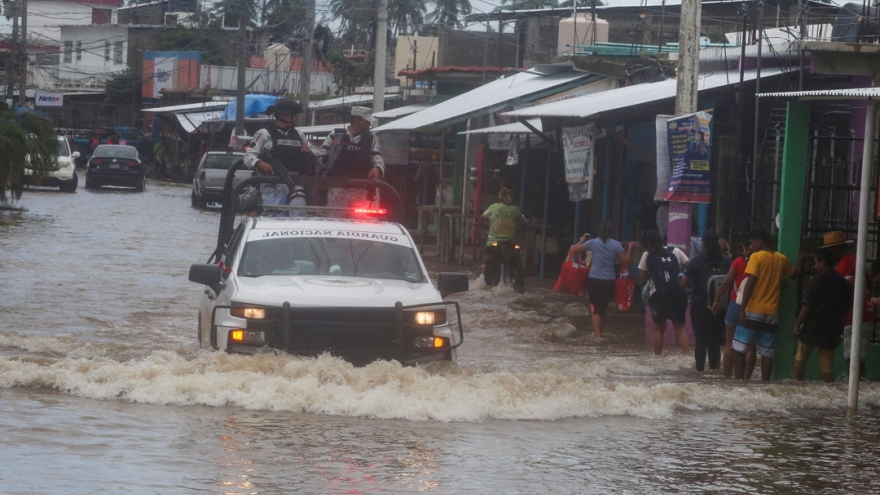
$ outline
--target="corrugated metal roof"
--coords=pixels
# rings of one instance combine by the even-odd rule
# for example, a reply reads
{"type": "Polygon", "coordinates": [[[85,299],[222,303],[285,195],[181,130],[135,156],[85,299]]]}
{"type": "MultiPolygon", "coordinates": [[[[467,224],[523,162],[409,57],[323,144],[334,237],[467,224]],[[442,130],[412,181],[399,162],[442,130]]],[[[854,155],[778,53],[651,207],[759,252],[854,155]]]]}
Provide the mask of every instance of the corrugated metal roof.
{"type": "MultiPolygon", "coordinates": [[[[507,124],[461,132],[458,134],[533,134],[534,132],[524,124],[520,122],[515,122],[507,124]]],[[[528,123],[533,126],[536,130],[544,132],[543,131],[541,119],[529,119],[528,123]]]]}
{"type": "MultiPolygon", "coordinates": [[[[659,82],[634,85],[556,102],[526,108],[505,113],[506,116],[556,118],[585,118],[605,112],[675,97],[677,82],[674,78],[659,82]]],[[[707,90],[739,83],[739,71],[733,70],[726,72],[717,72],[701,77],[698,84],[700,90],[707,90]]],[[[788,70],[783,68],[764,68],[761,72],[761,78],[776,76],[788,70]]],[[[757,79],[757,70],[743,72],[744,81],[751,81],[757,79]]]]}
{"type": "Polygon", "coordinates": [[[585,72],[571,70],[567,72],[551,75],[545,75],[532,72],[524,72],[490,82],[473,90],[421,111],[375,128],[374,133],[395,130],[409,130],[444,127],[465,120],[471,116],[500,110],[512,102],[529,101],[543,97],[553,91],[562,91],[590,77],[598,77],[585,72]]]}
{"type": "Polygon", "coordinates": [[[373,117],[386,119],[391,118],[397,118],[412,114],[430,107],[430,104],[424,103],[426,104],[415,104],[407,105],[396,108],[374,113],[373,117]]]}
{"type": "Polygon", "coordinates": [[[841,100],[864,99],[871,99],[880,98],[880,88],[857,88],[809,91],[770,93],[762,93],[756,96],[761,97],[786,98],[791,98],[803,100],[841,100]]]}
{"type": "MultiPolygon", "coordinates": [[[[543,9],[497,10],[469,14],[464,17],[465,22],[470,23],[502,20],[509,21],[534,17],[569,17],[574,13],[574,8],[547,8],[543,9]]],[[[601,14],[608,12],[656,12],[660,9],[665,8],[667,14],[680,11],[681,0],[616,0],[613,5],[596,5],[596,10],[601,14]]],[[[707,0],[702,2],[702,8],[710,10],[715,7],[722,8],[752,3],[751,0],[707,0]]],[[[809,0],[803,3],[809,5],[811,9],[818,11],[835,11],[840,8],[838,5],[830,4],[817,0],[809,0]]],[[[578,14],[589,14],[591,8],[587,5],[578,9],[578,14]]],[[[788,4],[798,4],[794,0],[788,4]]]]}
{"type": "Polygon", "coordinates": [[[445,73],[470,73],[474,74],[489,73],[505,73],[520,70],[516,69],[501,67],[488,67],[466,66],[446,66],[444,67],[431,67],[423,69],[405,69],[400,71],[397,75],[409,77],[417,77],[430,74],[445,73]]]}
{"type": "Polygon", "coordinates": [[[143,112],[155,113],[188,112],[205,111],[215,109],[222,109],[226,107],[228,103],[227,101],[213,101],[209,102],[205,102],[190,104],[170,106],[163,107],[147,108],[140,110],[143,112]]]}
{"type": "Polygon", "coordinates": [[[189,134],[199,127],[202,123],[206,121],[219,119],[223,115],[223,110],[211,110],[213,111],[200,112],[178,113],[176,116],[178,121],[184,130],[189,134]]]}
{"type": "MultiPolygon", "coordinates": [[[[309,110],[326,110],[348,106],[365,104],[373,102],[373,94],[356,94],[319,101],[309,101],[309,110]]],[[[385,101],[395,100],[401,98],[401,94],[385,94],[385,101]]]]}

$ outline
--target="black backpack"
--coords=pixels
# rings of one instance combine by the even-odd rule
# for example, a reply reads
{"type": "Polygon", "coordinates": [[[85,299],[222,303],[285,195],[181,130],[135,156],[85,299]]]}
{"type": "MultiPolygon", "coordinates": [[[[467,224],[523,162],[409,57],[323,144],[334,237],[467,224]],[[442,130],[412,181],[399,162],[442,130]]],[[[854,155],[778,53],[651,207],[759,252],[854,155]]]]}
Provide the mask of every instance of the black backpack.
{"type": "MultiPolygon", "coordinates": [[[[712,262],[706,264],[705,271],[706,269],[707,291],[707,308],[711,310],[717,294],[727,274],[721,262],[712,262]]],[[[730,300],[729,293],[726,296],[722,296],[719,302],[719,312],[726,312],[730,300]]]]}
{"type": "Polygon", "coordinates": [[[649,255],[648,264],[652,280],[657,291],[658,290],[680,287],[679,277],[680,267],[678,259],[674,253],[672,247],[665,247],[663,251],[659,253],[649,255]]]}

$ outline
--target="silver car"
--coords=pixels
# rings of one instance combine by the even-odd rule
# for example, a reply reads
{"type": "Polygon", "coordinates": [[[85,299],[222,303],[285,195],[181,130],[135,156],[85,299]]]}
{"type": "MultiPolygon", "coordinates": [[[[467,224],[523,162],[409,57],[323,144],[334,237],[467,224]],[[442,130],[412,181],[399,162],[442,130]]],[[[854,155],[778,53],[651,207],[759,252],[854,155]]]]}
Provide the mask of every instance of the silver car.
{"type": "MultiPolygon", "coordinates": [[[[244,157],[244,152],[222,151],[209,151],[203,155],[193,179],[193,188],[191,196],[191,203],[193,207],[205,208],[211,202],[222,203],[222,195],[228,169],[236,162],[244,157]]],[[[233,187],[253,174],[250,169],[241,169],[236,172],[233,187]]]]}

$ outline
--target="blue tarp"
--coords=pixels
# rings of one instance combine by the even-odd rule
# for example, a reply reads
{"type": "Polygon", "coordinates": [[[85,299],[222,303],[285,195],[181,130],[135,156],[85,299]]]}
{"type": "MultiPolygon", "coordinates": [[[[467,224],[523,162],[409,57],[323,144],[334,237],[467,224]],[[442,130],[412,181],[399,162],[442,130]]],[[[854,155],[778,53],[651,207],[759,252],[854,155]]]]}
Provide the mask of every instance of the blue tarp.
{"type": "Polygon", "coordinates": [[[28,107],[24,106],[20,106],[15,108],[14,112],[16,119],[19,123],[24,119],[24,115],[29,114],[48,120],[50,120],[49,116],[46,112],[28,107]]]}
{"type": "MultiPolygon", "coordinates": [[[[245,117],[247,117],[265,112],[268,107],[272,105],[278,100],[279,96],[249,94],[245,96],[245,117]]],[[[228,103],[220,120],[230,121],[234,121],[236,117],[237,100],[233,100],[228,103]]]]}

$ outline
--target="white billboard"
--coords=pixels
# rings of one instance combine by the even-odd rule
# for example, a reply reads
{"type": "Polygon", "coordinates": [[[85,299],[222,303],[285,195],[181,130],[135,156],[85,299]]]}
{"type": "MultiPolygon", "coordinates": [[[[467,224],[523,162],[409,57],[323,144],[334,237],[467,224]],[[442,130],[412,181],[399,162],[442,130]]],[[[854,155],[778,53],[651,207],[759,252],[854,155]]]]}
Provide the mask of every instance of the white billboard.
{"type": "Polygon", "coordinates": [[[61,93],[35,92],[35,106],[52,107],[63,107],[63,94],[61,93]]]}

